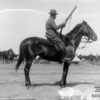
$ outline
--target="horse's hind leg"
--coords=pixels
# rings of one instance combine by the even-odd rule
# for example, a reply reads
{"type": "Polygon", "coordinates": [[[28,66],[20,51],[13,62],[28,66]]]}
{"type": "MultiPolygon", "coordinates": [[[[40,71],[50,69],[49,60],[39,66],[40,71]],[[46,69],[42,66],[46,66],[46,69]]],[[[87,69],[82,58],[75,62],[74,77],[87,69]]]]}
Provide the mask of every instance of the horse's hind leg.
{"type": "Polygon", "coordinates": [[[29,75],[30,70],[32,63],[33,59],[29,60],[27,60],[26,63],[24,70],[25,78],[25,85],[29,87],[31,86],[31,83],[29,75]]]}

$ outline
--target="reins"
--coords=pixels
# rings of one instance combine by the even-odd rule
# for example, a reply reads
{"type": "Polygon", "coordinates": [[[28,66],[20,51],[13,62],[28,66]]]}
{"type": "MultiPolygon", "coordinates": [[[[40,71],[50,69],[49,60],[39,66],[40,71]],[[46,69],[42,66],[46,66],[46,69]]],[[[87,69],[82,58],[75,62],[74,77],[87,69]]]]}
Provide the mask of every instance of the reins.
{"type": "Polygon", "coordinates": [[[72,17],[71,15],[69,22],[67,29],[67,33],[68,33],[70,26],[72,18],[72,17]]]}

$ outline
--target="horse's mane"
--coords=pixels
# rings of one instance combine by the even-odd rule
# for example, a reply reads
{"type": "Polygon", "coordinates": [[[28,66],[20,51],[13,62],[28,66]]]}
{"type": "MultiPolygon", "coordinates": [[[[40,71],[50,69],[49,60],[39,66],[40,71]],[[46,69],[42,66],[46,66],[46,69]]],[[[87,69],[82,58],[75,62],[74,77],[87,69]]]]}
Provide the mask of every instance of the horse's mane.
{"type": "Polygon", "coordinates": [[[82,24],[82,23],[78,24],[70,31],[70,32],[66,34],[66,36],[71,37],[73,37],[73,33],[75,35],[80,28],[81,28],[82,24]]]}

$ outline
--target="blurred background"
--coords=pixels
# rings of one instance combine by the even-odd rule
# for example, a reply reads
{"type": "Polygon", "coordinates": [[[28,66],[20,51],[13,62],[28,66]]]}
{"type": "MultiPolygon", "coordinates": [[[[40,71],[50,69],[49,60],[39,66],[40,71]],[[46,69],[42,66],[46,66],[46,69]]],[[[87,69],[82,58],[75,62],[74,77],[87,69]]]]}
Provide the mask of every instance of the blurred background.
{"type": "MultiPolygon", "coordinates": [[[[72,18],[71,22],[68,22],[68,23],[64,29],[63,32],[63,34],[65,34],[75,27],[78,23],[80,23],[84,20],[91,26],[96,33],[98,37],[98,40],[95,42],[86,45],[85,48],[77,50],[77,54],[85,54],[83,55],[92,54],[96,55],[100,54],[100,33],[99,35],[100,27],[100,1],[98,0],[57,0],[0,0],[0,51],[5,50],[7,50],[11,48],[13,49],[15,53],[19,53],[19,46],[22,40],[28,37],[37,36],[45,38],[45,23],[49,16],[48,11],[49,13],[50,9],[56,9],[59,14],[57,17],[56,22],[58,24],[60,24],[60,22],[64,21],[76,4],[77,6],[77,8],[72,17],[72,18]]],[[[84,46],[86,44],[81,44],[81,46],[84,46]]]]}

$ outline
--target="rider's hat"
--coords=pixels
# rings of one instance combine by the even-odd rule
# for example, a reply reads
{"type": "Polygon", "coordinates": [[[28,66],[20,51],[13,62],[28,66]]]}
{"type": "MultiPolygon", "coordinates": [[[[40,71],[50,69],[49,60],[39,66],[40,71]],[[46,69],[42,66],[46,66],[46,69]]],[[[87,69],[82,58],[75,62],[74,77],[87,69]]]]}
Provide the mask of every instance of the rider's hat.
{"type": "Polygon", "coordinates": [[[58,14],[56,10],[52,9],[51,9],[49,13],[51,15],[57,15],[58,14]]]}

